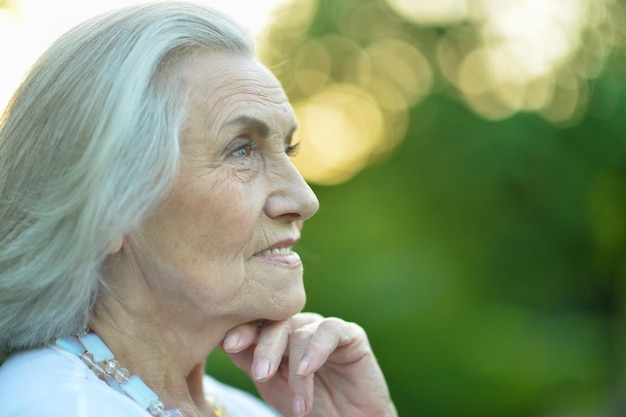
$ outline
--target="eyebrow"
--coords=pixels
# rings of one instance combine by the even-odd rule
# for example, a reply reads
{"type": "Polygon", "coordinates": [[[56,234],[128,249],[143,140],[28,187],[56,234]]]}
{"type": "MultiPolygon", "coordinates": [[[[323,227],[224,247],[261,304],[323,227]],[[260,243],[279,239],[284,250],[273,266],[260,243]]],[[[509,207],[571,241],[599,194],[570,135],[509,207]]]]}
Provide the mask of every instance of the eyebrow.
{"type": "MultiPolygon", "coordinates": [[[[245,115],[241,115],[234,118],[225,123],[224,127],[235,125],[244,125],[256,131],[260,136],[267,137],[271,130],[267,123],[257,118],[250,116],[245,115]]],[[[291,143],[293,135],[298,126],[294,125],[290,129],[285,138],[285,143],[291,143]]]]}

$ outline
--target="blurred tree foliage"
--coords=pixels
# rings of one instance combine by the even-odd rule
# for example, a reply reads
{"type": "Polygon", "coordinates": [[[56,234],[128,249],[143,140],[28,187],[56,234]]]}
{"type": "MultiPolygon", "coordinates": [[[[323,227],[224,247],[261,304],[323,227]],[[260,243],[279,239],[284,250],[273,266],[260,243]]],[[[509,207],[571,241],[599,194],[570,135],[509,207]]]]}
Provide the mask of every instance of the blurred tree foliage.
{"type": "MultiPolygon", "coordinates": [[[[579,84],[586,99],[568,123],[553,123],[535,112],[516,112],[498,120],[488,120],[473,109],[435,64],[431,93],[409,106],[403,139],[371,156],[371,164],[348,182],[332,186],[313,185],[322,205],[319,213],[307,223],[299,251],[305,262],[309,310],[356,321],[366,328],[387,378],[399,411],[402,417],[614,417],[626,415],[626,35],[623,30],[613,34],[615,43],[595,76],[579,84]]],[[[276,71],[292,100],[304,100],[307,91],[293,87],[293,62],[300,46],[308,40],[341,35],[344,60],[333,64],[330,76],[334,82],[345,82],[346,67],[351,67],[355,45],[365,46],[377,38],[393,36],[415,45],[431,63],[436,62],[438,40],[450,31],[462,29],[459,44],[472,45],[478,42],[474,27],[464,21],[450,26],[419,26],[392,13],[382,0],[324,0],[315,4],[313,21],[299,33],[297,20],[311,0],[295,1],[267,38],[272,48],[263,58],[276,71]]],[[[215,352],[207,366],[216,377],[254,391],[252,385],[242,372],[235,373],[223,353],[215,352]]],[[[624,0],[613,0],[616,26],[624,28],[624,0]]],[[[586,62],[607,45],[583,48],[576,60],[586,62]]],[[[0,0],[0,9],[13,6],[13,0],[0,0]]],[[[403,122],[395,113],[387,120],[403,122]]]]}
{"type": "MultiPolygon", "coordinates": [[[[424,100],[409,109],[408,131],[389,157],[373,159],[374,163],[344,184],[314,187],[322,205],[319,213],[307,223],[299,251],[305,262],[305,276],[309,298],[307,309],[359,322],[366,328],[384,370],[401,416],[468,417],[564,416],[575,417],[626,416],[626,63],[623,38],[595,78],[587,83],[587,104],[568,125],[553,124],[533,112],[519,112],[501,120],[487,120],[470,109],[439,73],[432,91],[424,100]]],[[[352,0],[343,2],[321,1],[305,37],[312,38],[342,32],[336,17],[347,11],[356,16],[363,7],[383,7],[381,1],[352,0]]],[[[446,30],[441,27],[423,28],[398,19],[391,28],[418,43],[428,57],[431,43],[446,30]]],[[[208,365],[222,379],[246,384],[242,375],[233,375],[218,353],[208,365]]],[[[273,38],[288,55],[294,40],[273,38]]],[[[372,32],[382,27],[375,22],[366,22],[372,32]]]]}

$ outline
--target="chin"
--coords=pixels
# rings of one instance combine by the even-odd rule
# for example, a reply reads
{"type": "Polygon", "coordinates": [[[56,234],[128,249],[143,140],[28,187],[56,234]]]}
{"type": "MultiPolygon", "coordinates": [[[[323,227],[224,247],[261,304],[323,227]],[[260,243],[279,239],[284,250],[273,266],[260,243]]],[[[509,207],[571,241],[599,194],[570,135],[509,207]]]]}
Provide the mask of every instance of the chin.
{"type": "Polygon", "coordinates": [[[288,298],[276,300],[276,304],[272,305],[271,310],[266,313],[263,318],[272,321],[278,321],[285,320],[302,311],[306,302],[306,295],[304,290],[302,289],[299,293],[293,294],[288,298]]]}

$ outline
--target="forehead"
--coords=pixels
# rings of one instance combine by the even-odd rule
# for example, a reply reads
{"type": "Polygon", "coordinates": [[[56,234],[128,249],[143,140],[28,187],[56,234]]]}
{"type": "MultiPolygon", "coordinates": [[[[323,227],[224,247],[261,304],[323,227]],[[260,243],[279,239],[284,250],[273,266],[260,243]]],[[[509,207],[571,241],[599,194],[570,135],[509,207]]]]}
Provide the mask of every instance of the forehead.
{"type": "Polygon", "coordinates": [[[197,55],[188,63],[185,69],[185,80],[189,93],[189,120],[197,122],[204,120],[203,124],[218,125],[236,117],[247,116],[265,120],[270,124],[281,123],[294,124],[294,117],[293,110],[280,83],[271,72],[251,56],[228,53],[205,52],[197,55]]]}

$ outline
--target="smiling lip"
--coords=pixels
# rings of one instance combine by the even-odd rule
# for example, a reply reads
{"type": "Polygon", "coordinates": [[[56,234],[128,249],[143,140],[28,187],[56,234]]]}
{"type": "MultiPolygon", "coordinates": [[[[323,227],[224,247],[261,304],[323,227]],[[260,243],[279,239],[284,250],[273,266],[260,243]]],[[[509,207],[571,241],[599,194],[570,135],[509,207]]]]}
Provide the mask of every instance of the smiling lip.
{"type": "Polygon", "coordinates": [[[301,266],[301,261],[299,256],[296,252],[292,251],[292,247],[297,243],[297,240],[291,239],[278,242],[263,250],[254,254],[254,257],[274,262],[288,266],[301,266]]]}

